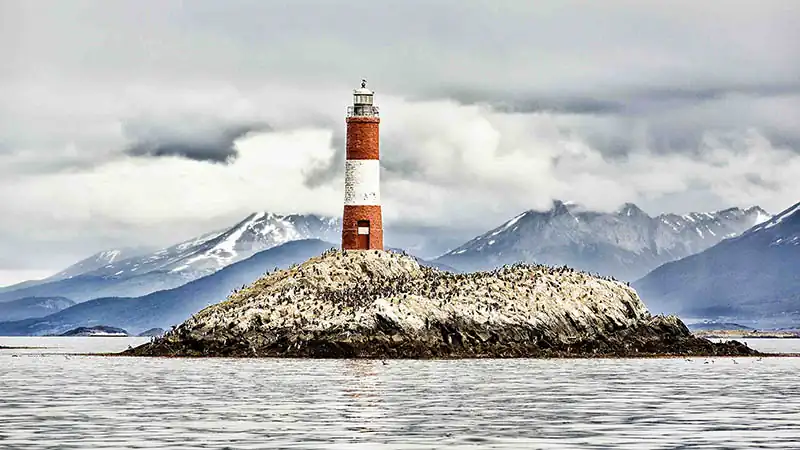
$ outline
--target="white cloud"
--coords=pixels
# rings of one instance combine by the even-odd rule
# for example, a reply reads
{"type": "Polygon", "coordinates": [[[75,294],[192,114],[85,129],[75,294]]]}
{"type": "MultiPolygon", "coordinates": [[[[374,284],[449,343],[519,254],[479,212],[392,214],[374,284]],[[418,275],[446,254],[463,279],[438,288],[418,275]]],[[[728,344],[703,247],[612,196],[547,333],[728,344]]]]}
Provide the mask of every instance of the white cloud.
{"type": "Polygon", "coordinates": [[[665,6],[622,0],[595,5],[571,1],[498,3],[486,1],[402,2],[388,9],[385,5],[300,1],[279,7],[271,2],[160,2],[157,9],[139,2],[87,2],[82,6],[43,2],[5,3],[0,25],[0,52],[8,56],[0,70],[0,194],[4,214],[0,224],[0,268],[55,268],[106,247],[145,243],[166,244],[234,221],[251,211],[340,213],[343,117],[352,84],[366,76],[382,108],[383,194],[387,221],[438,224],[480,229],[495,225],[525,209],[547,207],[552,198],[571,199],[596,209],[610,209],[631,200],[651,212],[701,210],[758,204],[773,212],[797,201],[800,141],[796,118],[800,115],[797,3],[790,0],[725,3],[678,1],[665,6]],[[159,154],[207,155],[206,151],[239,152],[228,166],[173,157],[131,156],[133,148],[155,148],[164,143],[159,154]],[[515,114],[496,111],[484,104],[505,105],[515,114]],[[311,173],[326,177],[308,184],[311,173]]]}
{"type": "MultiPolygon", "coordinates": [[[[452,222],[485,228],[523,209],[545,207],[555,198],[572,198],[591,208],[609,210],[628,200],[657,206],[658,197],[705,189],[717,197],[719,206],[759,204],[774,211],[794,201],[799,188],[800,155],[788,149],[774,147],[756,129],[734,133],[707,133],[697,150],[679,153],[659,153],[640,147],[623,158],[609,159],[563,124],[560,116],[548,114],[501,114],[480,106],[464,106],[451,102],[417,103],[381,97],[385,111],[382,124],[384,173],[383,190],[387,220],[443,224],[452,222]]],[[[312,189],[303,182],[310,168],[333,162],[332,129],[308,127],[253,134],[235,141],[239,157],[227,166],[175,157],[153,158],[120,157],[87,170],[61,172],[0,182],[6,210],[22,220],[2,223],[5,230],[37,237],[67,236],[88,221],[146,227],[218,217],[240,217],[254,210],[340,214],[342,195],[341,177],[312,189]],[[48,224],[59,223],[57,230],[48,224]],[[30,222],[43,224],[32,228],[30,222]]]]}

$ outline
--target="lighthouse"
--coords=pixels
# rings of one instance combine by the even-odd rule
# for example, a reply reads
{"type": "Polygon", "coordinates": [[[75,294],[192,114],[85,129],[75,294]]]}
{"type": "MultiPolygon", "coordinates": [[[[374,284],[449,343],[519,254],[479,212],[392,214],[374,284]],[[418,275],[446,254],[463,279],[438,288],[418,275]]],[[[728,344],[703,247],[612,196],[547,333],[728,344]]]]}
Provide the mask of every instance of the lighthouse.
{"type": "Polygon", "coordinates": [[[353,104],[347,108],[346,125],[346,150],[344,207],[342,225],[342,250],[354,250],[383,249],[383,233],[380,201],[379,132],[379,112],[373,101],[373,92],[366,88],[366,80],[362,80],[361,87],[353,90],[353,104]]]}

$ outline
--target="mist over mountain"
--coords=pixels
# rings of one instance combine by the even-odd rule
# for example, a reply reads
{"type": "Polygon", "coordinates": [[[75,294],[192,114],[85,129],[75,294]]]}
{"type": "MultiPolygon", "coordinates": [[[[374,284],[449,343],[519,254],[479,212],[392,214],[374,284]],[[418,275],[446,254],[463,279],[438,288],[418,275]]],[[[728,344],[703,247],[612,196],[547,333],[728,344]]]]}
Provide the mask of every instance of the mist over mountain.
{"type": "Polygon", "coordinates": [[[635,280],[662,264],[696,253],[714,245],[726,238],[735,236],[754,225],[771,217],[764,210],[756,206],[745,209],[731,208],[710,213],[667,214],[651,217],[634,204],[627,203],[614,213],[604,213],[583,210],[580,206],[569,202],[555,201],[551,209],[544,211],[525,211],[502,225],[475,238],[436,259],[440,263],[467,271],[488,269],[516,262],[533,262],[551,265],[565,265],[582,270],[612,276],[624,280],[635,280]]]}
{"type": "Polygon", "coordinates": [[[779,323],[783,326],[800,323],[800,202],[776,215],[770,220],[757,225],[736,237],[725,240],[702,252],[661,266],[633,284],[650,309],[657,312],[677,313],[683,316],[711,319],[745,319],[779,323]]]}

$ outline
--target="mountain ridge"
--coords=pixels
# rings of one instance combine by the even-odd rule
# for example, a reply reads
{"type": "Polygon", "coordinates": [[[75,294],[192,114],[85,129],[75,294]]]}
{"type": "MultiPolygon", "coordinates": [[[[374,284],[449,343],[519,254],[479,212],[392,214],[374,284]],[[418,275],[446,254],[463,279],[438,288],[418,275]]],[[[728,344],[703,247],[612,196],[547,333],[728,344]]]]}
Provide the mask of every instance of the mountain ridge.
{"type": "Polygon", "coordinates": [[[42,317],[52,314],[75,305],[75,302],[65,297],[25,297],[11,301],[0,303],[0,322],[42,317]]]}
{"type": "MultiPolygon", "coordinates": [[[[502,225],[471,240],[459,239],[460,233],[444,229],[403,226],[387,227],[386,240],[391,247],[411,249],[415,255],[440,264],[446,270],[466,271],[490,268],[512,262],[541,262],[553,265],[565,264],[583,270],[612,275],[620,279],[633,280],[666,261],[674,260],[705,248],[717,240],[717,234],[734,235],[746,227],[697,229],[696,224],[708,222],[710,213],[664,214],[652,218],[633,203],[626,203],[613,213],[599,213],[586,210],[576,203],[555,201],[550,211],[526,211],[502,225]],[[534,216],[550,223],[550,230],[539,236],[547,223],[534,230],[530,241],[537,245],[527,249],[510,240],[504,255],[480,252],[481,237],[485,237],[483,245],[493,245],[496,238],[505,236],[507,231],[527,222],[534,216]],[[659,238],[643,244],[640,238],[656,226],[675,232],[695,225],[680,238],[662,233],[659,238]],[[574,225],[596,221],[598,225],[587,239],[587,230],[574,229],[574,225]],[[628,227],[609,233],[603,228],[621,221],[629,222],[628,227]],[[464,263],[465,249],[473,244],[474,260],[464,263]],[[429,257],[440,246],[454,249],[429,257]],[[556,226],[563,228],[560,245],[556,226]],[[550,243],[544,248],[534,248],[541,242],[550,243]],[[702,245],[692,244],[692,240],[708,241],[702,245]]],[[[336,243],[340,238],[341,222],[339,218],[305,214],[285,215],[256,211],[228,228],[209,232],[153,252],[131,255],[130,250],[122,249],[100,252],[63,270],[49,279],[22,283],[13,288],[0,289],[0,302],[26,297],[44,297],[63,296],[78,302],[104,297],[137,297],[176,287],[208,275],[258,252],[296,239],[320,239],[336,243]]],[[[759,207],[746,209],[730,208],[712,213],[729,221],[745,215],[756,221],[769,216],[759,207]]]]}
{"type": "Polygon", "coordinates": [[[161,290],[174,288],[211,274],[231,264],[247,258],[261,251],[295,240],[314,238],[332,240],[339,236],[340,231],[336,220],[313,215],[282,215],[262,212],[253,213],[229,228],[210,232],[152,252],[119,259],[121,251],[115,250],[101,252],[61,271],[59,276],[19,288],[0,291],[0,302],[33,296],[64,296],[78,302],[105,297],[137,297],[161,290]],[[80,268],[88,266],[85,262],[103,257],[112,256],[111,260],[100,266],[80,273],[80,268]]]}
{"type": "Polygon", "coordinates": [[[740,318],[775,322],[768,326],[784,326],[800,324],[800,244],[800,203],[796,203],[767,221],[754,226],[736,237],[727,239],[704,251],[663,265],[633,283],[649,307],[657,311],[675,313],[706,319],[733,321],[740,318]]]}
{"type": "MultiPolygon", "coordinates": [[[[329,249],[339,247],[332,243],[316,239],[292,241],[264,250],[213,273],[175,288],[157,291],[143,296],[123,298],[113,297],[93,299],[76,305],[45,317],[0,323],[0,335],[26,335],[59,334],[72,328],[105,325],[123,328],[134,334],[153,328],[168,329],[171,325],[182,322],[190,315],[206,306],[221,301],[229,295],[231,291],[250,284],[265,273],[275,269],[282,269],[301,263],[329,249]]],[[[420,265],[442,268],[440,265],[409,255],[420,265]]]]}
{"type": "Polygon", "coordinates": [[[483,270],[516,262],[534,262],[552,265],[565,265],[630,281],[637,279],[661,264],[705,249],[725,238],[737,235],[753,225],[770,217],[768,213],[756,205],[745,209],[735,207],[709,213],[690,213],[682,215],[667,213],[652,217],[632,203],[626,203],[611,214],[585,210],[578,205],[556,200],[551,208],[545,211],[527,210],[489,231],[476,237],[434,260],[460,270],[483,270]]]}
{"type": "Polygon", "coordinates": [[[333,246],[333,244],[319,240],[298,240],[265,250],[214,273],[174,288],[154,292],[138,297],[106,297],[89,300],[42,318],[0,323],[0,335],[32,335],[59,334],[74,328],[104,325],[122,328],[134,334],[153,328],[168,329],[171,325],[179,323],[191,314],[214,302],[224,298],[234,289],[251,282],[270,270],[297,264],[333,246]]]}

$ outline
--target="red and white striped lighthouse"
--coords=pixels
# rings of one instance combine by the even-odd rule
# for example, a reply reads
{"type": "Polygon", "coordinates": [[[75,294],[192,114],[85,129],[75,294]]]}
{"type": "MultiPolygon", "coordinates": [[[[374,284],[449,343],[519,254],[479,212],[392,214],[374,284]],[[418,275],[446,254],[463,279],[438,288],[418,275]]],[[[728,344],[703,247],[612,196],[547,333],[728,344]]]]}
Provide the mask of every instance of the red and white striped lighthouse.
{"type": "Polygon", "coordinates": [[[379,179],[379,116],[378,109],[373,103],[373,92],[366,88],[366,81],[362,80],[361,87],[353,91],[353,105],[348,107],[346,121],[347,125],[344,204],[342,238],[342,250],[352,250],[383,249],[383,236],[379,179]]]}

